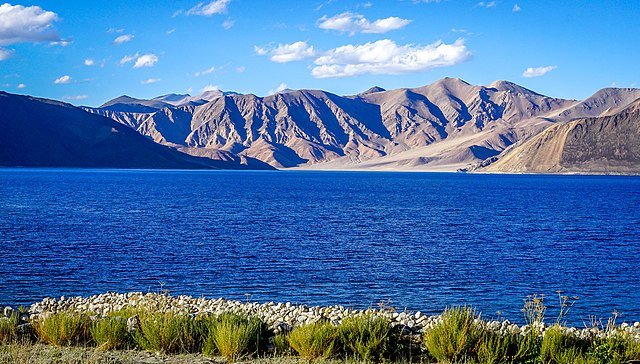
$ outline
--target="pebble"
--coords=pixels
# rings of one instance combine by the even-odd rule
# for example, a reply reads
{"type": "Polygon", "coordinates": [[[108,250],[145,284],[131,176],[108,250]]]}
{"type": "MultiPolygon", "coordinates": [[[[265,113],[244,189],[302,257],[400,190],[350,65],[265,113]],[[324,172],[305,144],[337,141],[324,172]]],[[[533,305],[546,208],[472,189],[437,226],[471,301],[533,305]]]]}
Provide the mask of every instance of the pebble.
{"type": "MultiPolygon", "coordinates": [[[[58,312],[77,312],[99,317],[131,307],[153,310],[159,312],[169,312],[194,316],[201,315],[217,315],[230,312],[258,316],[276,333],[287,333],[297,326],[323,321],[339,324],[343,319],[363,315],[371,315],[375,317],[383,317],[391,321],[392,325],[400,327],[402,331],[417,335],[433,326],[440,320],[440,316],[428,316],[419,311],[414,313],[406,311],[398,312],[390,308],[361,310],[347,308],[340,306],[312,307],[304,305],[296,305],[291,303],[271,302],[264,303],[235,301],[221,298],[214,299],[196,298],[185,296],[172,296],[161,294],[133,292],[124,294],[109,293],[88,297],[76,297],[46,298],[30,306],[28,314],[35,319],[45,317],[58,312]]],[[[565,333],[581,338],[605,337],[620,332],[640,338],[640,321],[632,324],[622,324],[613,332],[606,332],[598,328],[562,328],[565,333]]],[[[476,320],[477,323],[492,331],[502,333],[525,334],[534,330],[543,334],[547,328],[543,323],[536,323],[520,326],[507,320],[499,321],[488,321],[476,320]]],[[[135,316],[127,320],[127,329],[134,332],[140,323],[135,316]]],[[[6,306],[2,312],[6,317],[14,310],[6,306]]]]}

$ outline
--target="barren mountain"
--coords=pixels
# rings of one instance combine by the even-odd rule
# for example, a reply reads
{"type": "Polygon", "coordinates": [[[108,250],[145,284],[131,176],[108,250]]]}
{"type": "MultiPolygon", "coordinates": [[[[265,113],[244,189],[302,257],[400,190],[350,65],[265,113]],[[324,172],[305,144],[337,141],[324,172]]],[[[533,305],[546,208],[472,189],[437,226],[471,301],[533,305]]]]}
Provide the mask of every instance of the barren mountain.
{"type": "Polygon", "coordinates": [[[0,92],[0,166],[58,167],[134,168],[154,168],[201,169],[222,168],[245,169],[239,158],[223,161],[194,157],[165,146],[157,144],[128,127],[107,118],[90,114],[69,104],[48,100],[16,95],[0,92]]]}
{"type": "Polygon", "coordinates": [[[206,148],[204,155],[218,155],[210,151],[219,151],[258,159],[279,168],[454,170],[470,167],[497,156],[514,143],[530,138],[550,126],[579,117],[599,116],[621,110],[640,96],[638,89],[604,89],[585,101],[566,100],[548,97],[507,81],[499,81],[487,86],[475,86],[455,78],[445,78],[427,86],[409,89],[385,90],[377,86],[357,95],[344,97],[318,90],[292,90],[265,97],[214,91],[207,95],[179,98],[184,95],[169,95],[150,100],[129,100],[118,98],[97,109],[86,108],[87,111],[104,115],[133,128],[157,142],[182,148],[193,153],[200,148],[206,148]]]}
{"type": "Polygon", "coordinates": [[[597,173],[620,174],[640,174],[640,99],[624,110],[606,116],[591,118],[583,118],[552,126],[529,140],[509,150],[499,160],[480,171],[493,172],[520,173],[597,173]]]}

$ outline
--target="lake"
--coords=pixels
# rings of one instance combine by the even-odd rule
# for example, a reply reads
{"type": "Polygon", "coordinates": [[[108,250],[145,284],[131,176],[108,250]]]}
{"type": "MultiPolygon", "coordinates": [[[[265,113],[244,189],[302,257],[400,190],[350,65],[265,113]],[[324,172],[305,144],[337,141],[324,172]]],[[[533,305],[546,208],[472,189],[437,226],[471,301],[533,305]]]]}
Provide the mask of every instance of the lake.
{"type": "Polygon", "coordinates": [[[591,315],[606,318],[616,309],[626,321],[640,321],[640,177],[612,176],[477,175],[472,174],[284,171],[280,172],[0,169],[0,305],[28,305],[47,296],[91,295],[106,292],[147,291],[257,301],[288,301],[313,305],[337,304],[362,308],[384,304],[437,314],[446,306],[468,304],[477,307],[488,318],[501,317],[521,322],[523,299],[529,294],[546,294],[550,318],[557,314],[557,290],[580,297],[569,313],[568,322],[579,325],[591,315]]]}

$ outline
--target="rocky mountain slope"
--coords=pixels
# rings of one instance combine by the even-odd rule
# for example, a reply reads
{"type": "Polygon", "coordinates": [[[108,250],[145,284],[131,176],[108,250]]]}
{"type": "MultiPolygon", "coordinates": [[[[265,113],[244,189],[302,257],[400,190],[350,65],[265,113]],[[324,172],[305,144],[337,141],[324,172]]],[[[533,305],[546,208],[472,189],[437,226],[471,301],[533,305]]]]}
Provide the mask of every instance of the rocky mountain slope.
{"type": "MultiPolygon", "coordinates": [[[[132,168],[156,168],[201,169],[221,168],[246,169],[247,163],[243,164],[241,158],[233,155],[225,155],[226,161],[221,156],[218,161],[205,157],[194,157],[171,148],[155,143],[127,126],[109,119],[88,113],[71,105],[54,101],[0,92],[0,166],[59,167],[132,168]]],[[[255,161],[256,167],[269,168],[265,164],[255,161]]]]}
{"type": "MultiPolygon", "coordinates": [[[[596,173],[619,174],[640,174],[640,169],[640,99],[624,110],[612,109],[605,116],[592,118],[583,118],[552,126],[527,141],[508,150],[495,163],[479,170],[487,172],[524,173],[596,173]]],[[[572,112],[578,113],[585,108],[579,108],[572,112]]]]}
{"type": "Polygon", "coordinates": [[[194,97],[187,95],[166,95],[150,100],[139,100],[124,96],[113,100],[98,108],[84,108],[89,112],[106,116],[130,127],[159,143],[175,147],[192,154],[215,157],[221,153],[257,159],[278,168],[432,170],[452,171],[471,168],[488,159],[492,160],[513,144],[530,138],[556,123],[563,123],[576,118],[610,115],[623,109],[640,96],[639,89],[603,89],[584,101],[569,100],[547,97],[508,81],[498,81],[486,86],[471,85],[459,79],[445,78],[425,87],[390,90],[374,87],[358,95],[342,96],[319,90],[289,90],[265,97],[213,91],[194,97]]]}

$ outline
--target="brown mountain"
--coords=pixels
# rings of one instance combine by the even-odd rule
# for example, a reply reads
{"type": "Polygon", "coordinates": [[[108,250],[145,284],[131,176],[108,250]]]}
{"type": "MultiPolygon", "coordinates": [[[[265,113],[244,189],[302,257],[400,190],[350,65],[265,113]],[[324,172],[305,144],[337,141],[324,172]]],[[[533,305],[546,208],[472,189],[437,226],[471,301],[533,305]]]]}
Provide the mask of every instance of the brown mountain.
{"type": "MultiPolygon", "coordinates": [[[[71,105],[54,101],[0,92],[0,166],[57,167],[130,168],[214,169],[221,168],[246,169],[239,157],[229,158],[225,161],[216,161],[209,158],[197,158],[168,147],[155,143],[129,127],[104,117],[93,115],[71,105]]],[[[256,166],[269,167],[256,161],[256,166]]]]}
{"type": "Polygon", "coordinates": [[[548,128],[529,140],[508,150],[495,163],[479,170],[487,172],[524,173],[593,173],[616,174],[640,174],[640,99],[623,110],[608,111],[607,116],[577,119],[566,123],[557,124],[548,128]]]}

